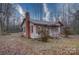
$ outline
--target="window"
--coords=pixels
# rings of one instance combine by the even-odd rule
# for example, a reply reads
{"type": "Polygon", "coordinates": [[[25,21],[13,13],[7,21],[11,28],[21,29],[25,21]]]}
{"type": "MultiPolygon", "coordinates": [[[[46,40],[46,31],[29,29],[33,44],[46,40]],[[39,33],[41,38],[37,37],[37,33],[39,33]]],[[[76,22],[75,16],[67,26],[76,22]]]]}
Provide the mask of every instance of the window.
{"type": "Polygon", "coordinates": [[[57,30],[58,32],[58,27],[54,27],[53,29],[52,27],[52,31],[56,32],[57,30]]]}
{"type": "Polygon", "coordinates": [[[33,33],[33,25],[31,25],[31,33],[33,33]]]}
{"type": "Polygon", "coordinates": [[[40,28],[41,30],[40,26],[36,26],[36,33],[40,34],[38,33],[40,33],[40,28]]]}

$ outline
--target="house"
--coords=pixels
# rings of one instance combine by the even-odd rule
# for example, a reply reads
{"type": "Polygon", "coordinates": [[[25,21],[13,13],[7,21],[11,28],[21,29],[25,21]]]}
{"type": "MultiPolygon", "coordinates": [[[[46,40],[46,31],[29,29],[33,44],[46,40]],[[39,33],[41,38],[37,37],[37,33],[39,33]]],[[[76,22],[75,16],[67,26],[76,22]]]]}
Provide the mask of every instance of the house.
{"type": "Polygon", "coordinates": [[[44,30],[48,31],[49,36],[52,37],[58,37],[60,35],[61,31],[60,31],[62,26],[64,25],[60,22],[53,23],[51,20],[51,22],[49,21],[50,22],[45,21],[35,20],[30,20],[30,16],[28,12],[26,14],[26,19],[24,19],[21,25],[23,27],[23,31],[24,35],[26,35],[27,38],[40,38],[40,33],[39,35],[40,29],[46,29],[44,30]]]}

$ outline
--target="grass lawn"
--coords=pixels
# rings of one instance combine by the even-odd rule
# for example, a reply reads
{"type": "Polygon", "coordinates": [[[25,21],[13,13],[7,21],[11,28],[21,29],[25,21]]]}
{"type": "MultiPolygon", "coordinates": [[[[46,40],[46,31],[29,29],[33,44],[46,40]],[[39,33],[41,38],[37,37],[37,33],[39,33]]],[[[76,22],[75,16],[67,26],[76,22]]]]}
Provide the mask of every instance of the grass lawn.
{"type": "Polygon", "coordinates": [[[79,35],[76,35],[69,38],[54,39],[49,39],[49,41],[47,43],[35,40],[25,38],[21,37],[19,33],[17,34],[18,33],[14,33],[10,35],[0,36],[0,54],[11,54],[13,55],[17,54],[32,55],[49,55],[47,54],[53,55],[53,54],[57,55],[62,54],[60,55],[65,54],[74,54],[72,55],[76,54],[79,54],[79,35]]]}

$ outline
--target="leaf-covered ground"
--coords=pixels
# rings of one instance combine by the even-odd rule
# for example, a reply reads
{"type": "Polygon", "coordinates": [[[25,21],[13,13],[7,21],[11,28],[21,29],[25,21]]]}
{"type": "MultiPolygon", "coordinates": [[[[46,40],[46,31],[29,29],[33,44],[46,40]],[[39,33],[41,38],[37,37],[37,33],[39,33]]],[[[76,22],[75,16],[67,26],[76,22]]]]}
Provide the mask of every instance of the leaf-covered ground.
{"type": "Polygon", "coordinates": [[[49,41],[47,43],[35,40],[25,38],[21,37],[20,33],[16,34],[18,33],[12,33],[11,35],[7,35],[3,36],[1,34],[0,39],[0,54],[5,55],[57,55],[62,54],[60,55],[65,54],[74,54],[72,55],[77,54],[79,54],[79,36],[78,35],[72,36],[69,38],[54,39],[49,39],[49,41]]]}

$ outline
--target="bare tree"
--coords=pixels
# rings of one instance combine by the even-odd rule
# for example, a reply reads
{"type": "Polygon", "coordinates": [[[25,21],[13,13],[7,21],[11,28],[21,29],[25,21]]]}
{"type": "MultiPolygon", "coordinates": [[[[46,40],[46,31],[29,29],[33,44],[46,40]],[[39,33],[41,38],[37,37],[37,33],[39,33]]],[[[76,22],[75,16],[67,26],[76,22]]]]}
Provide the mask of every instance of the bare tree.
{"type": "MultiPolygon", "coordinates": [[[[10,20],[11,20],[10,17],[12,17],[14,19],[16,18],[11,16],[16,15],[15,14],[15,7],[14,9],[13,4],[7,3],[1,3],[0,6],[0,22],[1,32],[4,33],[2,32],[7,32],[8,33],[11,25],[10,20]]],[[[15,25],[15,24],[16,23],[12,24],[15,25]]],[[[15,23],[15,20],[13,20],[14,21],[15,23]]],[[[12,22],[13,21],[11,21],[11,22],[12,22]]]]}

